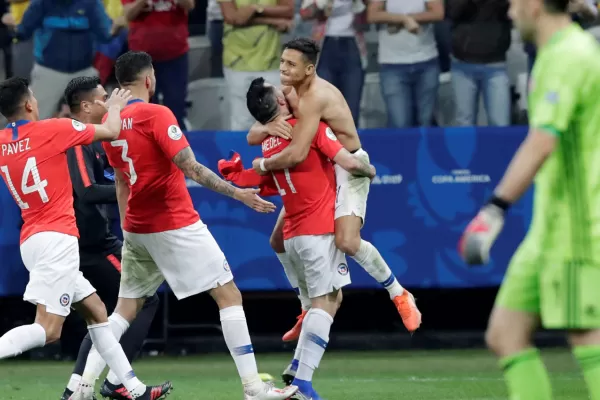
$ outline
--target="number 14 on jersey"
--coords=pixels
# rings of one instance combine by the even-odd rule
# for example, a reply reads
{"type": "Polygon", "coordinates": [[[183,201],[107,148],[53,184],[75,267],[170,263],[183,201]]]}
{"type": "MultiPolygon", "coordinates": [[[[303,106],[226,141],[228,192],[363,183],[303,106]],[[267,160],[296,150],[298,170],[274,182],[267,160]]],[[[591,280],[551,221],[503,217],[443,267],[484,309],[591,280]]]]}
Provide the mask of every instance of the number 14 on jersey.
{"type": "Polygon", "coordinates": [[[29,209],[29,204],[23,200],[21,194],[24,196],[36,192],[38,193],[43,203],[47,203],[49,200],[48,196],[45,190],[48,184],[47,180],[42,180],[38,171],[36,159],[35,157],[29,157],[25,165],[22,176],[20,188],[21,193],[20,195],[12,180],[9,170],[7,166],[0,166],[0,170],[5,177],[7,185],[13,197],[21,209],[29,209]],[[28,185],[28,183],[30,176],[33,182],[33,185],[28,185]]]}

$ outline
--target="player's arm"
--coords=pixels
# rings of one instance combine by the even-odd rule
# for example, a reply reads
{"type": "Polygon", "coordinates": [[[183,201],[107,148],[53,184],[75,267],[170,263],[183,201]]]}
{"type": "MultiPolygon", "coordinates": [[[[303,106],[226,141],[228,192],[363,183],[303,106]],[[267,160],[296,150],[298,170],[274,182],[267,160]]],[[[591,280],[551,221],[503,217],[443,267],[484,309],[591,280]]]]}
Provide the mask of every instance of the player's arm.
{"type": "Polygon", "coordinates": [[[116,194],[116,189],[114,185],[103,185],[97,183],[93,172],[93,168],[96,158],[91,150],[81,146],[77,146],[67,151],[67,158],[70,175],[74,190],[78,198],[87,203],[94,204],[103,204],[114,203],[117,201],[116,194]]]}
{"type": "Polygon", "coordinates": [[[260,159],[254,163],[261,165],[260,170],[263,172],[291,168],[304,161],[309,153],[312,142],[318,130],[321,117],[321,102],[313,96],[309,98],[305,98],[300,101],[298,108],[298,120],[292,131],[292,139],[289,145],[281,152],[261,161],[260,159]]]}
{"type": "Polygon", "coordinates": [[[255,122],[250,129],[247,135],[247,143],[252,146],[259,145],[269,136],[276,136],[288,140],[292,139],[292,127],[284,117],[277,117],[272,121],[264,125],[258,122],[255,122]]]}
{"type": "Polygon", "coordinates": [[[342,148],[336,155],[332,160],[338,165],[353,175],[357,176],[368,177],[371,179],[375,177],[376,171],[374,167],[369,163],[365,161],[360,159],[354,155],[344,148],[342,148]]]}
{"type": "Polygon", "coordinates": [[[120,111],[126,106],[127,102],[132,98],[129,90],[115,88],[106,102],[102,102],[96,99],[96,103],[101,105],[106,108],[107,114],[103,123],[94,125],[95,128],[94,141],[111,141],[117,139],[120,133],[121,127],[121,122],[120,111]]]}
{"type": "Polygon", "coordinates": [[[27,40],[31,38],[36,30],[42,27],[45,14],[45,8],[43,0],[32,0],[24,13],[21,23],[16,28],[15,36],[18,40],[27,40]]]}
{"type": "Polygon", "coordinates": [[[116,168],[114,170],[115,181],[116,195],[119,211],[120,217],[121,227],[123,227],[126,213],[128,199],[130,194],[130,189],[122,173],[123,172],[116,168]]]}

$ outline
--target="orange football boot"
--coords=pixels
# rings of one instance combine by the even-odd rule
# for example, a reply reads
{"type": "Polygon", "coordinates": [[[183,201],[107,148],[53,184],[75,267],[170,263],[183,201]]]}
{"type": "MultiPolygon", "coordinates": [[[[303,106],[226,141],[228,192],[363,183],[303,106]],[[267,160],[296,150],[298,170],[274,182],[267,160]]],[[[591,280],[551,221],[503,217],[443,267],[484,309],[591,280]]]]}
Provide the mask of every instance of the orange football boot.
{"type": "Polygon", "coordinates": [[[281,339],[285,342],[289,342],[298,340],[299,337],[302,329],[302,324],[307,312],[306,310],[302,310],[302,313],[297,317],[297,321],[293,328],[284,334],[283,338],[281,339]]]}
{"type": "Polygon", "coordinates": [[[421,312],[418,309],[413,295],[405,289],[404,290],[403,294],[394,298],[393,301],[401,317],[404,324],[408,331],[412,333],[418,329],[421,324],[422,318],[421,312]]]}

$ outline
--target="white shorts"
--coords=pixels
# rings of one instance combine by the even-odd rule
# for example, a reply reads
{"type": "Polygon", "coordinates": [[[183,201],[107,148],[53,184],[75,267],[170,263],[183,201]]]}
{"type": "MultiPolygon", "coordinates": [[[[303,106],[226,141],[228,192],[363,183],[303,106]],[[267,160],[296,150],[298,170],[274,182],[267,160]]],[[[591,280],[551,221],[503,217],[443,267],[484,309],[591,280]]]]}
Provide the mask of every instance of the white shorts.
{"type": "MultiPolygon", "coordinates": [[[[356,215],[362,219],[363,226],[365,222],[367,200],[371,183],[369,178],[365,177],[358,177],[354,176],[336,164],[334,165],[337,185],[337,193],[335,207],[335,219],[346,216],[356,215]]],[[[353,154],[366,162],[369,162],[369,155],[362,148],[353,154]]]]}
{"type": "Polygon", "coordinates": [[[344,253],[337,249],[333,233],[325,235],[307,235],[294,237],[284,241],[285,249],[295,267],[298,268],[297,274],[298,284],[301,293],[312,299],[321,296],[328,294],[351,283],[349,270],[344,253]]]}
{"type": "Polygon", "coordinates": [[[233,280],[233,275],[223,253],[207,227],[201,220],[189,226],[174,230],[145,234],[140,234],[124,232],[124,241],[122,253],[122,260],[121,283],[119,297],[128,298],[142,298],[152,296],[165,280],[178,299],[183,299],[212,289],[225,284],[233,280]]]}
{"type": "Polygon", "coordinates": [[[76,237],[62,233],[54,232],[41,232],[30,236],[20,247],[23,263],[31,275],[24,294],[24,300],[35,304],[45,305],[48,313],[54,314],[65,317],[69,315],[72,304],[80,302],[97,291],[94,288],[79,270],[80,261],[78,241],[76,237]]]}

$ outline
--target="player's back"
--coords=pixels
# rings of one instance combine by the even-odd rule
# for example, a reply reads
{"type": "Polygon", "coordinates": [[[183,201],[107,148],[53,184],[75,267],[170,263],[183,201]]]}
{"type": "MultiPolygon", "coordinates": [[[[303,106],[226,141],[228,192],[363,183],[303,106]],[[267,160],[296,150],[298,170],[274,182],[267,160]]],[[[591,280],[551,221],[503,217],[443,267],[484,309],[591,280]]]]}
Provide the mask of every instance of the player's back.
{"type": "Polygon", "coordinates": [[[78,236],[75,220],[73,205],[72,186],[65,152],[69,148],[79,144],[90,144],[94,136],[94,127],[67,119],[50,119],[36,122],[18,121],[10,124],[0,132],[0,173],[14,199],[21,210],[24,224],[21,230],[21,243],[37,232],[52,231],[78,236]]]}
{"type": "Polygon", "coordinates": [[[151,233],[177,229],[191,225],[200,219],[195,210],[185,183],[185,176],[172,160],[177,153],[189,145],[170,110],[164,106],[146,103],[139,100],[134,100],[121,112],[122,128],[118,140],[103,144],[111,165],[122,172],[126,178],[130,190],[124,226],[125,231],[136,233],[151,233]]]}
{"type": "MultiPolygon", "coordinates": [[[[331,160],[342,147],[331,130],[325,123],[321,122],[306,159],[301,163],[292,168],[272,172],[275,181],[285,206],[286,212],[284,227],[284,238],[305,235],[320,235],[334,232],[335,193],[336,189],[335,176],[331,160]]],[[[263,155],[267,157],[280,152],[289,145],[289,141],[276,137],[269,137],[262,142],[263,155]]],[[[295,125],[296,120],[291,119],[290,124],[295,125]]]]}
{"type": "Polygon", "coordinates": [[[539,251],[557,250],[565,257],[600,261],[600,229],[600,47],[592,35],[573,25],[556,35],[538,54],[533,72],[529,102],[530,108],[530,124],[532,129],[539,128],[557,135],[557,146],[537,175],[535,183],[534,214],[530,234],[540,246],[539,251]]]}

